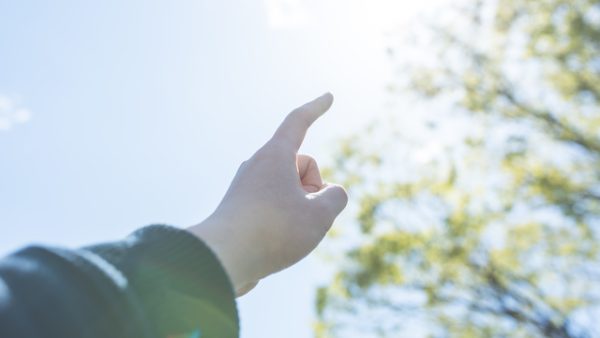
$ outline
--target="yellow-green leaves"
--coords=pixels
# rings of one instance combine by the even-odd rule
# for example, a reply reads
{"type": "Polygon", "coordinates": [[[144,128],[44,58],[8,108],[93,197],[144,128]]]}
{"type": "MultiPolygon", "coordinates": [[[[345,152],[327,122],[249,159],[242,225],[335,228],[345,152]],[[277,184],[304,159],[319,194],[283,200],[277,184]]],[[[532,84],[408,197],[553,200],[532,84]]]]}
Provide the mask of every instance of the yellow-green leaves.
{"type": "MultiPolygon", "coordinates": [[[[598,0],[484,0],[470,2],[456,15],[458,27],[468,22],[468,30],[459,30],[451,24],[437,28],[435,43],[427,45],[426,54],[440,55],[438,64],[412,62],[394,88],[405,88],[440,111],[433,120],[436,127],[421,139],[409,139],[410,130],[383,122],[341,141],[334,164],[327,172],[350,187],[355,226],[336,239],[346,249],[337,260],[337,273],[331,284],[317,292],[318,323],[315,329],[319,337],[344,337],[356,327],[371,327],[371,336],[410,337],[411,333],[385,329],[417,320],[425,332],[437,337],[584,337],[595,323],[580,322],[579,317],[592,314],[600,307],[600,182],[600,19],[589,18],[592,12],[600,13],[598,0]],[[415,165],[413,153],[419,153],[419,145],[432,139],[445,143],[432,159],[415,165]],[[469,123],[459,129],[443,128],[457,116],[467,116],[469,123]],[[462,142],[448,143],[448,133],[463,135],[462,142]],[[373,316],[382,323],[364,323],[367,316],[373,316]]],[[[405,116],[413,112],[390,110],[390,114],[405,116]]]]}

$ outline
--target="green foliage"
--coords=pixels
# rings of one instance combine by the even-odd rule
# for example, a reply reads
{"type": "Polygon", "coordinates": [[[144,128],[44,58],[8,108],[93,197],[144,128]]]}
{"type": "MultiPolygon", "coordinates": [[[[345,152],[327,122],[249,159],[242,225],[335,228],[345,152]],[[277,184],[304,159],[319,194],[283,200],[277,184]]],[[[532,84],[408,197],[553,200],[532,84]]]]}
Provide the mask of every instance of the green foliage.
{"type": "Polygon", "coordinates": [[[319,318],[315,331],[318,337],[369,337],[429,336],[439,337],[600,337],[594,321],[600,314],[600,3],[590,0],[492,0],[475,2],[458,10],[461,27],[446,22],[434,28],[436,49],[428,51],[438,63],[408,62],[407,79],[392,87],[406,88],[400,93],[418,94],[427,102],[441,103],[447,111],[436,114],[436,126],[423,140],[443,139],[450,133],[463,141],[446,148],[424,163],[415,160],[416,144],[404,136],[406,130],[390,128],[390,123],[381,123],[342,142],[334,166],[328,170],[330,178],[348,186],[357,227],[336,238],[348,247],[338,262],[339,269],[333,281],[317,292],[317,311],[319,318]],[[443,129],[445,121],[465,121],[462,129],[443,129]],[[373,145],[374,134],[385,143],[373,145]],[[405,331],[418,327],[418,334],[405,331]]]}

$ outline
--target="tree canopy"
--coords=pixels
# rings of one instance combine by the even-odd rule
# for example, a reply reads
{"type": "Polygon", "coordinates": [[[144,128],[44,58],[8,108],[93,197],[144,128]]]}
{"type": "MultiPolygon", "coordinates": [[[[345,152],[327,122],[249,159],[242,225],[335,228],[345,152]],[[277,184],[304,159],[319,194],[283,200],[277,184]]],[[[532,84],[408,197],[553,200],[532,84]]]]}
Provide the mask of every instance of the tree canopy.
{"type": "Polygon", "coordinates": [[[316,304],[319,319],[314,328],[318,337],[599,337],[600,263],[600,2],[591,0],[481,0],[449,10],[428,27],[426,37],[418,36],[410,46],[404,43],[389,52],[399,66],[398,78],[390,92],[400,100],[419,97],[420,111],[432,110],[421,118],[424,132],[411,134],[403,123],[412,112],[391,110],[390,120],[376,122],[363,132],[341,140],[334,165],[328,169],[330,180],[343,182],[349,189],[353,226],[340,232],[334,239],[344,251],[334,262],[337,270],[332,282],[317,291],[316,304]],[[415,58],[406,57],[410,48],[419,52],[415,58]]]}

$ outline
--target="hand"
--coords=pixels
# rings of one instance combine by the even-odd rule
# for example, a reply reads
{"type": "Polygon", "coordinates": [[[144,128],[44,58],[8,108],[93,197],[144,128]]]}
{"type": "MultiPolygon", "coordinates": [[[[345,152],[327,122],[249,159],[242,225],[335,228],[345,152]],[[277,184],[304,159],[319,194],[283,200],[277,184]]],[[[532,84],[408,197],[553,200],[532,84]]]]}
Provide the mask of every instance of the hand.
{"type": "Polygon", "coordinates": [[[323,183],[316,161],[308,155],[297,154],[307,130],[314,121],[330,108],[334,97],[328,93],[294,110],[288,115],[270,140],[249,159],[241,164],[226,194],[214,213],[201,223],[188,229],[203,240],[216,253],[228,274],[238,295],[242,295],[252,289],[260,279],[293,265],[311,252],[324,237],[336,217],[347,205],[347,195],[342,186],[323,183]]]}

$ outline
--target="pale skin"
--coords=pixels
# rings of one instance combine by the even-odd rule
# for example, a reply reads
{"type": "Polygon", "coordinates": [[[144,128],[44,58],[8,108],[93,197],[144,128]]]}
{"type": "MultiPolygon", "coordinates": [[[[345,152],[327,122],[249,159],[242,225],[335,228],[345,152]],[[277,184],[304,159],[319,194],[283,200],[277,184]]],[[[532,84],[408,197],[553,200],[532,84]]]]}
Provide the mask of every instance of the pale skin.
{"type": "Polygon", "coordinates": [[[333,96],[328,93],[294,110],[287,116],[269,141],[240,166],[225,196],[215,211],[204,221],[187,229],[206,243],[216,254],[230,278],[237,295],[241,296],[254,288],[260,279],[291,266],[309,254],[322,240],[337,216],[346,206],[348,198],[343,186],[323,182],[317,163],[312,157],[298,153],[308,128],[332,106],[333,96]]]}

